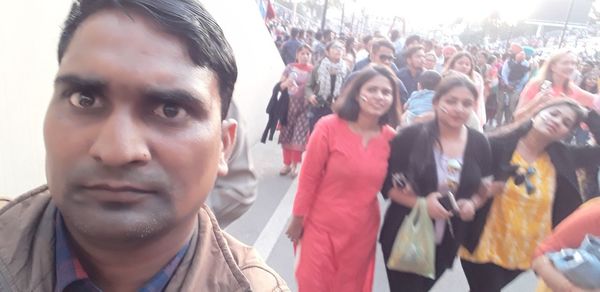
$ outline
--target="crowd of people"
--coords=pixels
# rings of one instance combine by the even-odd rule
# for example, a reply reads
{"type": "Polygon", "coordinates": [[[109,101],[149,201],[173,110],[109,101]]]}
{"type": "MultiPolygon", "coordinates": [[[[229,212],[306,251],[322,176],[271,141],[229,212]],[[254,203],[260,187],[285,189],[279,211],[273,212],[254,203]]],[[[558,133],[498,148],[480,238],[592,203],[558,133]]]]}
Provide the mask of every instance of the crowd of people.
{"type": "MultiPolygon", "coordinates": [[[[580,59],[572,50],[558,50],[544,60],[528,47],[513,43],[505,52],[493,52],[477,46],[462,47],[412,35],[403,40],[397,30],[388,37],[377,33],[359,37],[337,37],[333,31],[310,32],[295,28],[278,46],[286,66],[273,91],[278,114],[267,129],[279,129],[283,164],[280,174],[300,177],[287,234],[297,257],[295,275],[300,291],[372,291],[378,241],[381,245],[390,291],[428,291],[459,257],[471,291],[499,291],[524,271],[532,268],[539,273],[543,286],[558,291],[585,291],[553,265],[547,253],[574,246],[588,236],[599,236],[597,198],[583,204],[599,194],[597,173],[600,165],[600,102],[596,64],[580,59]],[[428,227],[432,273],[417,271],[414,266],[393,264],[403,226],[415,227],[411,214],[422,209],[428,227]],[[378,193],[389,203],[381,223],[378,193]]],[[[235,119],[240,114],[231,99],[237,78],[236,58],[221,28],[199,1],[81,0],[73,3],[61,32],[58,47],[58,70],[44,123],[47,183],[11,201],[0,198],[0,291],[291,291],[283,279],[250,247],[243,244],[221,229],[250,207],[257,181],[247,161],[247,144],[235,119]]],[[[408,262],[425,256],[421,245],[410,245],[408,262]]]]}
{"type": "MultiPolygon", "coordinates": [[[[299,183],[287,236],[293,241],[298,260],[295,273],[299,291],[372,291],[376,244],[379,239],[386,264],[390,259],[397,235],[407,216],[422,198],[426,201],[428,217],[432,220],[435,245],[435,274],[431,277],[386,265],[390,291],[428,291],[458,257],[461,261],[471,291],[499,291],[523,272],[530,269],[539,244],[552,233],[553,229],[587,200],[598,195],[598,169],[600,165],[600,148],[595,141],[600,138],[600,97],[598,93],[598,67],[592,62],[579,59],[577,53],[563,48],[543,58],[529,47],[514,43],[503,52],[492,52],[475,45],[463,47],[440,43],[413,35],[401,42],[397,31],[388,37],[378,34],[362,36],[359,43],[352,37],[338,37],[330,30],[313,33],[294,28],[289,39],[280,44],[281,55],[287,66],[281,81],[283,89],[291,84],[295,98],[288,109],[296,115],[299,103],[310,121],[309,129],[295,132],[304,138],[305,153],[299,176],[299,183]],[[379,193],[390,203],[381,223],[377,197],[379,193]],[[290,75],[290,69],[299,67],[308,68],[301,73],[309,76],[290,75]],[[306,65],[307,53],[312,55],[313,67],[306,65]],[[444,204],[450,195],[454,204],[444,204]]],[[[286,143],[282,143],[284,154],[283,175],[298,167],[299,159],[289,162],[286,143]]],[[[573,290],[579,287],[562,278],[559,284],[573,290]]],[[[281,132],[286,133],[297,126],[289,119],[281,132]]]]}

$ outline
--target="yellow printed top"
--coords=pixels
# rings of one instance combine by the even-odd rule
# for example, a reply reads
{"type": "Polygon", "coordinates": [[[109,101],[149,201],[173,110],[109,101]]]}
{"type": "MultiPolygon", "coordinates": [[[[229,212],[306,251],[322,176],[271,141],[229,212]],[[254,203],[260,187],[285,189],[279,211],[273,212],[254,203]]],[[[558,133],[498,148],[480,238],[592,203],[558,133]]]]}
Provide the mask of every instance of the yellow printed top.
{"type": "Polygon", "coordinates": [[[512,178],[507,181],[505,191],[494,199],[477,248],[472,255],[463,246],[458,253],[462,259],[476,263],[491,263],[507,269],[530,269],[533,255],[538,243],[550,234],[552,227],[551,218],[556,182],[556,176],[555,169],[547,152],[536,159],[533,163],[529,164],[515,151],[512,158],[511,163],[520,166],[525,169],[532,167],[536,171],[528,177],[535,190],[529,195],[524,184],[516,185],[512,178]]]}

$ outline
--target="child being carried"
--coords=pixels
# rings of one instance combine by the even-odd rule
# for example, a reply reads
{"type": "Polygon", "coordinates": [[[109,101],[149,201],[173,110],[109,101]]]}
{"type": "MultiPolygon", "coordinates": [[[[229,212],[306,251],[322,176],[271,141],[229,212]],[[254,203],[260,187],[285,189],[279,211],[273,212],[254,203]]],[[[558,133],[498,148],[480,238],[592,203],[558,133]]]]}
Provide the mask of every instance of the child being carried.
{"type": "Polygon", "coordinates": [[[409,125],[413,123],[416,118],[425,114],[433,112],[432,100],[437,86],[440,82],[442,77],[438,72],[431,70],[426,70],[418,78],[418,90],[413,92],[404,106],[405,112],[402,117],[403,125],[409,125]]]}

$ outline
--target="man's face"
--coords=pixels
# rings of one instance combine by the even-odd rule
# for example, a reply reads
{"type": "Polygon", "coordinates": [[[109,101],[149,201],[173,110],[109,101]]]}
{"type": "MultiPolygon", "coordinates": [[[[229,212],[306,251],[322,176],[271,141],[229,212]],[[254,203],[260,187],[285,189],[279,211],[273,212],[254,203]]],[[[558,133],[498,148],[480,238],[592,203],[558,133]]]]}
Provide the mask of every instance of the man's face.
{"type": "Polygon", "coordinates": [[[391,64],[394,58],[394,51],[391,49],[387,47],[381,47],[376,51],[374,52],[373,57],[373,63],[380,65],[383,65],[388,67],[392,65],[391,64]]]}
{"type": "Polygon", "coordinates": [[[427,43],[424,43],[424,48],[426,52],[430,52],[433,48],[433,44],[429,42],[425,42],[427,43]]]}
{"type": "Polygon", "coordinates": [[[331,60],[335,62],[338,62],[341,58],[344,53],[344,49],[345,50],[342,44],[340,43],[335,43],[329,48],[328,53],[328,55],[331,60]]]}
{"type": "Polygon", "coordinates": [[[130,13],[133,19],[121,12],[107,10],[96,13],[84,21],[75,33],[63,57],[56,78],[54,93],[46,115],[44,133],[47,155],[46,168],[48,184],[54,201],[63,215],[71,233],[87,236],[98,240],[128,242],[148,239],[190,223],[205,200],[218,175],[227,172],[224,153],[235,133],[235,124],[220,120],[220,100],[216,75],[209,70],[200,68],[192,62],[182,41],[161,31],[158,25],[135,13],[130,13]]]}
{"type": "Polygon", "coordinates": [[[483,54],[479,53],[478,55],[477,53],[477,60],[479,65],[483,65],[486,64],[487,60],[486,56],[483,54]]]}
{"type": "Polygon", "coordinates": [[[330,40],[334,40],[336,36],[335,32],[330,32],[327,34],[327,38],[330,40]]]}
{"type": "Polygon", "coordinates": [[[420,45],[420,41],[418,40],[414,40],[412,41],[408,44],[407,45],[406,47],[408,48],[412,48],[413,47],[418,46],[420,45]]]}
{"type": "Polygon", "coordinates": [[[425,57],[425,62],[424,60],[423,68],[427,70],[434,70],[437,60],[436,56],[432,54],[427,54],[425,57]]]}
{"type": "Polygon", "coordinates": [[[418,50],[418,51],[408,58],[408,64],[414,68],[417,69],[422,69],[425,61],[425,54],[424,50],[418,50]]]}

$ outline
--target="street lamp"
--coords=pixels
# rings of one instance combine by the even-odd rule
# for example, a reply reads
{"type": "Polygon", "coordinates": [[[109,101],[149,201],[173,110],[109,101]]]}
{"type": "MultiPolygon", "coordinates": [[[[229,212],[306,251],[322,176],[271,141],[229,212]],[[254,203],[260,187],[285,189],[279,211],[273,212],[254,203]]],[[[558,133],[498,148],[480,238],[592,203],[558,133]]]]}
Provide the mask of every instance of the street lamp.
{"type": "Polygon", "coordinates": [[[344,29],[344,25],[345,11],[345,1],[342,0],[342,11],[340,27],[339,35],[341,35],[343,33],[344,29]]]}
{"type": "Polygon", "coordinates": [[[559,48],[562,48],[566,31],[569,23],[571,14],[574,4],[575,0],[571,0],[569,9],[567,15],[562,32],[559,44],[559,48]]]}

